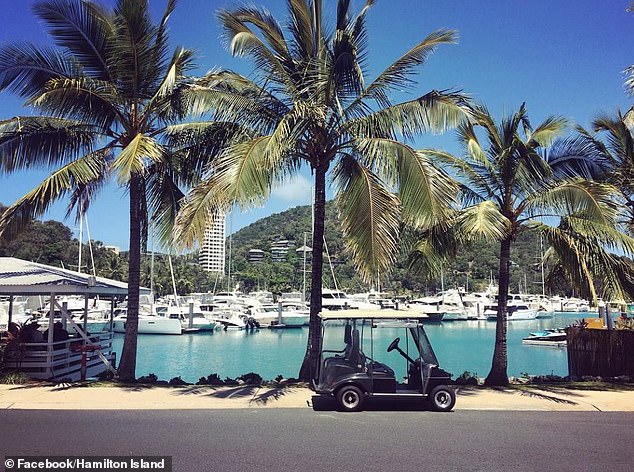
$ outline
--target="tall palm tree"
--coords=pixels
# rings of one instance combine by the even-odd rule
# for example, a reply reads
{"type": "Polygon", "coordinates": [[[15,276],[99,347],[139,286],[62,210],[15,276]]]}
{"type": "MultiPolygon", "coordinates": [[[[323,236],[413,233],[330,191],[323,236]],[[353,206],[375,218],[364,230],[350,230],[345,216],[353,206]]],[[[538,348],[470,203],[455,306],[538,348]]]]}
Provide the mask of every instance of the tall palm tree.
{"type": "Polygon", "coordinates": [[[69,214],[76,210],[79,218],[111,177],[129,193],[130,233],[128,287],[128,317],[119,373],[121,380],[135,379],[141,248],[146,239],[149,217],[168,232],[182,195],[178,184],[193,184],[197,168],[194,153],[179,154],[166,144],[166,131],[174,142],[179,132],[168,125],[180,122],[186,114],[187,104],[182,93],[187,87],[184,74],[192,65],[192,52],[183,48],[168,50],[167,21],[175,6],[175,0],[168,0],[164,14],[158,24],[153,23],[149,13],[147,0],[118,0],[112,12],[89,0],[45,0],[34,3],[34,14],[43,21],[57,48],[41,47],[26,43],[9,44],[0,48],[0,90],[8,89],[26,99],[26,104],[37,111],[40,115],[15,117],[0,123],[0,171],[7,173],[37,167],[56,169],[43,182],[12,205],[0,218],[0,229],[6,235],[34,217],[42,215],[53,202],[70,195],[69,214]]]}
{"type": "MultiPolygon", "coordinates": [[[[428,155],[441,161],[458,172],[458,178],[462,183],[463,208],[453,216],[454,231],[436,233],[436,240],[443,238],[440,244],[426,241],[420,247],[432,254],[438,253],[437,249],[478,237],[500,242],[498,308],[495,344],[491,370],[484,382],[489,385],[504,385],[508,383],[507,366],[507,305],[512,245],[522,227],[528,226],[545,235],[560,256],[560,260],[575,283],[585,282],[596,299],[596,294],[592,280],[596,268],[617,264],[603,247],[619,247],[630,255],[634,247],[632,240],[617,231],[620,209],[615,196],[619,194],[613,186],[594,182],[585,178],[592,172],[593,163],[578,152],[578,142],[563,140],[557,146],[553,144],[555,138],[563,133],[568,123],[562,118],[550,117],[534,128],[530,124],[524,104],[517,112],[497,125],[487,110],[481,106],[474,108],[474,121],[459,126],[458,137],[466,153],[460,157],[433,150],[425,151],[428,155]]],[[[611,276],[610,281],[617,291],[621,286],[617,278],[611,276]]]]}
{"type": "Polygon", "coordinates": [[[256,67],[254,80],[229,71],[213,71],[197,84],[208,91],[205,98],[195,102],[199,111],[213,110],[216,124],[224,124],[236,140],[208,170],[205,182],[193,190],[179,218],[177,240],[189,245],[202,236],[208,215],[219,209],[227,210],[235,204],[246,206],[264,201],[272,187],[307,164],[314,175],[314,226],[313,230],[309,341],[299,377],[305,381],[315,377],[320,343],[320,320],[317,315],[321,310],[326,183],[329,171],[338,192],[338,202],[348,247],[362,274],[369,280],[388,269],[395,255],[400,220],[425,225],[443,217],[452,197],[452,186],[427,158],[403,142],[422,132],[444,130],[459,123],[465,116],[464,97],[458,93],[434,91],[395,105],[390,98],[391,93],[413,88],[413,73],[438,46],[456,41],[456,32],[445,30],[432,33],[393,63],[371,83],[366,83],[367,41],[365,17],[373,1],[369,0],[357,16],[351,14],[349,0],[338,0],[334,28],[326,28],[320,0],[288,0],[289,21],[287,34],[268,10],[247,7],[221,11],[219,17],[232,54],[253,58],[256,67]]]}

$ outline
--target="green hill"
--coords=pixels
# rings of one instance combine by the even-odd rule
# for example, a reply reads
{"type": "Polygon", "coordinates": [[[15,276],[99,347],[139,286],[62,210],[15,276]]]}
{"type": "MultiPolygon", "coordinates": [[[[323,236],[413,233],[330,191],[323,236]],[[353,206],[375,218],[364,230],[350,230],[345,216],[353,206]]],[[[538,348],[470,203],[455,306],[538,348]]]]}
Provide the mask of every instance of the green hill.
{"type": "MultiPolygon", "coordinates": [[[[311,246],[311,228],[312,222],[310,206],[299,206],[262,219],[234,233],[231,239],[232,251],[232,279],[240,282],[241,290],[267,289],[275,292],[301,290],[303,283],[303,255],[295,251],[303,245],[306,233],[307,245],[311,246]],[[272,262],[271,257],[271,245],[280,240],[290,240],[290,248],[285,262],[272,262]],[[264,262],[260,263],[249,263],[248,258],[249,249],[259,249],[265,252],[264,262]]],[[[443,271],[445,288],[462,286],[471,290],[482,289],[488,285],[490,277],[497,278],[499,246],[493,243],[479,243],[462,249],[443,271]]],[[[325,257],[324,286],[334,288],[331,271],[334,272],[338,287],[350,292],[366,291],[370,288],[359,278],[345,247],[334,202],[329,201],[326,208],[326,241],[333,271],[325,257]]],[[[541,268],[539,264],[540,245],[538,237],[534,234],[524,232],[515,244],[512,254],[512,291],[517,291],[521,283],[523,291],[541,292],[541,268]]],[[[420,293],[438,291],[441,285],[440,274],[428,281],[416,272],[416,268],[408,267],[406,247],[392,269],[381,281],[381,289],[404,293],[409,292],[420,293]]],[[[310,261],[308,261],[306,285],[310,287],[310,261]]]]}

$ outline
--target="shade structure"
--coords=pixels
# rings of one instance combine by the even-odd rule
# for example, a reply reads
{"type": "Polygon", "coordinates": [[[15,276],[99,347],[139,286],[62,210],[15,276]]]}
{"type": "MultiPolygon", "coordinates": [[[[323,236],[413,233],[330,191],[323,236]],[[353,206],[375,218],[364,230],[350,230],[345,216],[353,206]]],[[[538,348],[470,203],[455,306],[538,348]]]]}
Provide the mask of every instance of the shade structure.
{"type": "MultiPolygon", "coordinates": [[[[117,296],[127,295],[128,288],[126,283],[82,273],[10,257],[0,257],[0,295],[43,295],[52,293],[59,295],[117,296]]],[[[140,294],[150,294],[150,289],[141,287],[140,294]]]]}

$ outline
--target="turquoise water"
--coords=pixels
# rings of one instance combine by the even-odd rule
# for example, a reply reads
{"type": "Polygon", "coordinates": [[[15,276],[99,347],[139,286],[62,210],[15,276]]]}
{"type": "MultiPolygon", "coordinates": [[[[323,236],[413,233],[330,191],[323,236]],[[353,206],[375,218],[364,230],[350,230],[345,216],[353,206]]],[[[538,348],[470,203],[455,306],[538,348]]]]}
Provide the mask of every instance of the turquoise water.
{"type": "MultiPolygon", "coordinates": [[[[140,335],[138,341],[137,376],[153,373],[165,380],[180,376],[188,382],[193,382],[212,373],[233,378],[249,372],[256,372],[266,379],[273,379],[278,375],[296,378],[306,349],[308,328],[286,330],[274,330],[262,329],[254,332],[240,331],[217,331],[213,333],[184,334],[180,336],[152,335],[140,335]]],[[[484,378],[490,370],[495,334],[495,321],[460,321],[425,325],[441,367],[457,376],[467,371],[484,378]]],[[[553,318],[528,321],[514,321],[508,323],[508,375],[519,376],[525,373],[536,375],[553,374],[563,376],[568,375],[566,348],[523,345],[521,341],[530,332],[548,328],[566,327],[581,317],[592,315],[575,313],[565,314],[557,313],[553,318]]],[[[374,344],[374,358],[393,367],[399,376],[404,376],[407,364],[396,352],[386,353],[385,348],[394,337],[402,336],[401,346],[406,345],[402,333],[391,329],[382,329],[374,344]]],[[[119,358],[124,335],[116,334],[114,341],[114,348],[119,358]]],[[[369,355],[368,346],[364,344],[364,351],[369,355]]]]}

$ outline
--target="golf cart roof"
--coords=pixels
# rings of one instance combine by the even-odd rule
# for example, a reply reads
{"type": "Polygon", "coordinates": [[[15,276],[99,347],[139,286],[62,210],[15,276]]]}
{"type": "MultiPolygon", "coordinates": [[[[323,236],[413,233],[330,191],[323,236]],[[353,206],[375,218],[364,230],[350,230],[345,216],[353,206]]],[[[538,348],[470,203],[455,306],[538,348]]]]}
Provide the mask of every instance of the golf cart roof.
{"type": "Polygon", "coordinates": [[[362,309],[340,310],[328,310],[322,311],[319,315],[322,320],[339,319],[380,319],[403,320],[425,319],[429,317],[426,314],[414,312],[410,310],[383,309],[378,308],[374,309],[362,309]]]}

